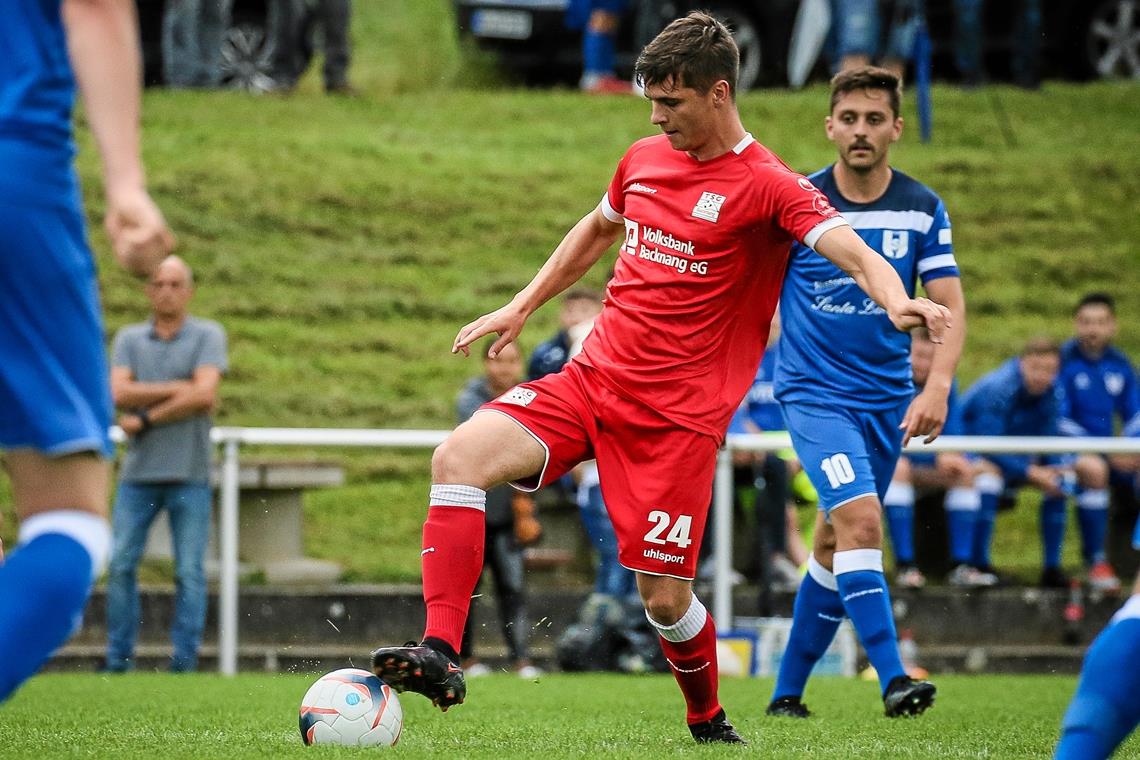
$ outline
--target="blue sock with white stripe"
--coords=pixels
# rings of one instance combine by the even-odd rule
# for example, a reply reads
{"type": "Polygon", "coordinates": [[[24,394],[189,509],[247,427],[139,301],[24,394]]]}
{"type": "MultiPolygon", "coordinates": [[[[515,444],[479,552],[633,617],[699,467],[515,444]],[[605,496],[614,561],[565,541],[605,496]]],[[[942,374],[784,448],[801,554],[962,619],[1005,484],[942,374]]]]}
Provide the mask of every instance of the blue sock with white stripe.
{"type": "Polygon", "coordinates": [[[897,565],[913,565],[915,561],[914,538],[914,515],[915,493],[914,486],[908,483],[901,483],[892,481],[884,496],[883,503],[891,542],[897,565]]]}
{"type": "Polygon", "coordinates": [[[1105,539],[1107,531],[1109,498],[1107,489],[1087,489],[1077,494],[1078,518],[1082,541],[1082,554],[1086,565],[1090,566],[1105,560],[1105,539]]]}
{"type": "Polygon", "coordinates": [[[977,514],[975,525],[972,551],[973,565],[982,568],[991,567],[990,551],[1000,496],[1004,487],[1004,481],[1002,476],[984,472],[975,479],[975,486],[979,492],[980,508],[977,514]]]}
{"type": "Polygon", "coordinates": [[[1135,595],[1129,600],[1092,644],[1087,652],[1076,692],[1063,719],[1061,739],[1054,760],[1101,760],[1108,757],[1140,722],[1140,673],[1134,665],[1140,654],[1140,595],[1135,595]]]}
{"type": "Polygon", "coordinates": [[[1061,555],[1064,536],[1067,520],[1067,499],[1063,497],[1050,497],[1042,498],[1040,517],[1040,526],[1043,549],[1043,567],[1048,568],[1059,568],[1061,564],[1061,555]]]}
{"type": "Polygon", "coordinates": [[[882,551],[877,549],[853,549],[834,553],[834,572],[840,597],[871,663],[878,674],[883,694],[893,678],[906,675],[898,650],[897,635],[887,585],[882,570],[882,551]]]}
{"type": "Polygon", "coordinates": [[[955,565],[968,564],[972,562],[973,543],[978,514],[981,508],[981,501],[977,489],[965,487],[956,487],[948,490],[945,499],[945,505],[948,527],[951,559],[955,565]]]}
{"type": "Polygon", "coordinates": [[[94,579],[104,566],[110,545],[110,531],[106,520],[88,512],[59,510],[33,515],[21,524],[18,547],[0,565],[0,660],[0,702],[4,701],[28,678],[35,673],[76,630],[94,579]]]}
{"type": "Polygon", "coordinates": [[[838,593],[835,576],[811,556],[808,565],[808,573],[804,576],[795,598],[792,627],[781,663],[772,700],[788,696],[801,697],[812,669],[829,647],[845,614],[843,605],[838,593]]]}

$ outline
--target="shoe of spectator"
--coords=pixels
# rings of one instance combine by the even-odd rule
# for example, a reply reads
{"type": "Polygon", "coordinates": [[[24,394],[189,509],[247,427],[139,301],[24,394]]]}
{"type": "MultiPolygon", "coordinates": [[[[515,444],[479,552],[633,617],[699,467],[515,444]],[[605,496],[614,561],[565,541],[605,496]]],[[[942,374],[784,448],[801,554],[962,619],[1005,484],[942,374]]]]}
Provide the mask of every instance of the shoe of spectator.
{"type": "Polygon", "coordinates": [[[1088,582],[1093,589],[1107,594],[1115,594],[1119,592],[1121,588],[1121,583],[1119,579],[1115,574],[1113,568],[1104,560],[1093,565],[1088,572],[1088,582]]]}
{"type": "Polygon", "coordinates": [[[360,91],[352,85],[347,83],[343,83],[341,84],[326,86],[326,94],[333,95],[337,95],[345,97],[357,97],[360,95],[360,91]]]}
{"type": "Polygon", "coordinates": [[[771,558],[771,571],[773,588],[780,591],[794,591],[798,590],[802,577],[797,567],[787,558],[781,555],[771,558]]]}
{"type": "MultiPolygon", "coordinates": [[[[697,575],[697,580],[709,582],[713,581],[715,577],[715,557],[710,556],[699,565],[697,575]]],[[[734,587],[745,582],[745,577],[740,573],[734,569],[730,568],[729,575],[730,584],[734,587]]]]}
{"type": "Polygon", "coordinates": [[[910,565],[900,566],[896,575],[895,581],[896,587],[907,589],[920,589],[924,587],[926,583],[926,578],[916,566],[910,565]]]}
{"type": "Polygon", "coordinates": [[[543,675],[543,671],[539,668],[529,663],[519,667],[516,671],[518,677],[525,680],[534,680],[543,675]]]}
{"type": "Polygon", "coordinates": [[[633,94],[633,88],[630,82],[613,76],[604,76],[600,77],[583,88],[583,91],[590,94],[601,94],[608,95],[612,94],[621,95],[629,95],[633,94]]]}
{"type": "Polygon", "coordinates": [[[492,674],[492,669],[484,663],[480,662],[472,662],[474,663],[464,665],[463,670],[466,678],[476,678],[486,676],[492,674]]]}
{"type": "Polygon", "coordinates": [[[951,586],[963,588],[982,588],[996,586],[999,581],[996,574],[984,571],[966,564],[960,564],[950,573],[948,581],[951,586]]]}
{"type": "Polygon", "coordinates": [[[1046,588],[1060,588],[1067,589],[1070,585],[1070,580],[1060,567],[1051,567],[1043,569],[1039,586],[1046,588]]]}

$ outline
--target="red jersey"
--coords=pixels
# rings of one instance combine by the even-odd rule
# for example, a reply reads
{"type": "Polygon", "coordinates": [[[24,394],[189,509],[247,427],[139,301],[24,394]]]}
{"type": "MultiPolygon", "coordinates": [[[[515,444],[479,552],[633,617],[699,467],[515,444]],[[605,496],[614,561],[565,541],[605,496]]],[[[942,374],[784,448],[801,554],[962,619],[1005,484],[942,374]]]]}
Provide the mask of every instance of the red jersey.
{"type": "Polygon", "coordinates": [[[793,239],[811,247],[825,231],[846,223],[821,192],[748,134],[732,151],[704,162],[672,148],[665,135],[636,141],[621,160],[601,206],[610,221],[625,221],[626,233],[606,295],[605,306],[576,361],[592,367],[611,390],[644,403],[678,425],[720,438],[756,374],[779,295],[793,239]]]}

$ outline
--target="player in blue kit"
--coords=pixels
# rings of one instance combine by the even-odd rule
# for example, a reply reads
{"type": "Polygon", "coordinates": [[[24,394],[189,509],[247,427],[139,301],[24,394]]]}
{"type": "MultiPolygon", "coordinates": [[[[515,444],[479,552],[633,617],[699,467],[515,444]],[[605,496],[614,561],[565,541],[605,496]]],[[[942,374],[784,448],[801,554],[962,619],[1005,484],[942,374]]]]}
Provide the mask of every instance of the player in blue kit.
{"type": "Polygon", "coordinates": [[[92,584],[106,562],[110,541],[106,512],[111,404],[94,261],[87,244],[78,183],[72,165],[71,113],[76,82],[83,93],[89,122],[102,158],[107,215],[104,223],[119,261],[136,274],[147,274],[171,250],[174,241],[162,216],[146,192],[139,150],[140,59],[134,0],[13,0],[5,3],[0,32],[0,256],[0,442],[20,524],[18,544],[0,566],[0,702],[5,699],[74,632],[92,584]]]}
{"type": "Polygon", "coordinates": [[[915,436],[937,437],[947,417],[947,399],[964,339],[965,305],[951,243],[950,223],[943,202],[927,187],[889,166],[889,148],[901,135],[899,79],[885,70],[865,67],[841,73],[832,80],[831,110],[826,122],[827,136],[837,146],[839,161],[810,177],[867,244],[895,268],[911,295],[920,279],[931,299],[951,309],[953,327],[937,347],[923,391],[914,396],[909,357],[910,336],[894,329],[886,316],[845,273],[801,245],[794,246],[781,296],[782,344],[775,382],[788,430],[801,463],[819,493],[820,508],[808,571],[796,595],[793,625],[768,714],[801,717],[810,715],[801,698],[811,669],[827,649],[844,615],[850,618],[878,676],[887,716],[918,715],[934,703],[935,685],[908,677],[902,664],[882,562],[882,502],[904,442],[915,436]]]}

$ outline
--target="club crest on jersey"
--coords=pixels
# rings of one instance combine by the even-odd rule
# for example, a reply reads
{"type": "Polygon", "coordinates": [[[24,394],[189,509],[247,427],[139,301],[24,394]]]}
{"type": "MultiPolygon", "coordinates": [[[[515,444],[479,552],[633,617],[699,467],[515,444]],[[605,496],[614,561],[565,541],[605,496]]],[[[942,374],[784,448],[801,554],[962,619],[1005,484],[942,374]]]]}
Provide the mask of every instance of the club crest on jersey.
{"type": "Polygon", "coordinates": [[[693,217],[716,223],[723,204],[726,200],[726,196],[706,191],[701,196],[694,207],[691,213],[693,217]]]}
{"type": "Polygon", "coordinates": [[[1104,374],[1104,385],[1109,394],[1113,396],[1118,396],[1123,391],[1125,383],[1125,378],[1122,373],[1109,372],[1104,374]]]}
{"type": "Polygon", "coordinates": [[[515,387],[498,398],[497,401],[501,403],[510,404],[526,407],[536,399],[537,395],[536,391],[521,387],[515,387]]]}
{"type": "Polygon", "coordinates": [[[900,259],[906,256],[908,252],[909,242],[909,233],[906,231],[883,230],[882,248],[882,252],[887,258],[894,259],[900,259]]]}

